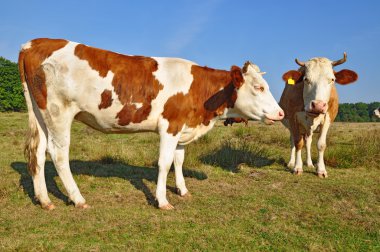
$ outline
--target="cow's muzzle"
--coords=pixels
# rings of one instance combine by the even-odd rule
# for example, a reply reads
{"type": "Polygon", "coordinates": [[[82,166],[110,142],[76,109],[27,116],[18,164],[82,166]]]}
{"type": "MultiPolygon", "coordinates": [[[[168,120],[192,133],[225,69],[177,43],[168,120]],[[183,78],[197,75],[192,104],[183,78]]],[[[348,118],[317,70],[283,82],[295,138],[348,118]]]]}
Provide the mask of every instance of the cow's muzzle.
{"type": "Polygon", "coordinates": [[[273,124],[275,121],[279,121],[283,119],[284,117],[284,112],[282,109],[280,110],[275,113],[270,114],[266,114],[265,117],[264,122],[269,125],[273,124]]]}
{"type": "Polygon", "coordinates": [[[322,101],[318,100],[312,100],[310,104],[309,109],[306,111],[309,116],[315,117],[320,115],[321,114],[325,114],[327,111],[328,105],[327,107],[327,102],[322,101]]]}

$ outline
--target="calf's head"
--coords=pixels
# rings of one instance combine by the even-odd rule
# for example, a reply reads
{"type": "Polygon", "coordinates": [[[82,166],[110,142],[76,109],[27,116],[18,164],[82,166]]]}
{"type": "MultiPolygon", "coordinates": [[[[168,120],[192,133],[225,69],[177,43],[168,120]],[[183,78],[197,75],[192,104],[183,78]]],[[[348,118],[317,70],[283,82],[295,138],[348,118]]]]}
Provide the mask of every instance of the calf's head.
{"type": "Polygon", "coordinates": [[[271,124],[275,121],[283,119],[284,113],[274,98],[269,89],[269,86],[263,77],[266,72],[261,72],[258,66],[250,62],[246,62],[242,69],[236,67],[231,69],[232,79],[241,79],[240,84],[236,88],[236,100],[233,107],[227,111],[227,117],[240,117],[258,120],[260,120],[268,124],[271,124]]]}
{"type": "Polygon", "coordinates": [[[347,57],[345,52],[342,59],[335,61],[331,61],[326,58],[313,58],[306,62],[302,62],[297,59],[295,61],[301,67],[298,71],[294,70],[288,71],[283,75],[283,79],[290,84],[293,84],[299,82],[303,82],[303,93],[304,109],[309,116],[316,116],[327,113],[328,108],[328,104],[330,97],[332,88],[335,82],[342,85],[349,84],[357,80],[358,76],[354,71],[346,69],[336,72],[334,71],[333,67],[342,64],[346,61],[347,57]]]}

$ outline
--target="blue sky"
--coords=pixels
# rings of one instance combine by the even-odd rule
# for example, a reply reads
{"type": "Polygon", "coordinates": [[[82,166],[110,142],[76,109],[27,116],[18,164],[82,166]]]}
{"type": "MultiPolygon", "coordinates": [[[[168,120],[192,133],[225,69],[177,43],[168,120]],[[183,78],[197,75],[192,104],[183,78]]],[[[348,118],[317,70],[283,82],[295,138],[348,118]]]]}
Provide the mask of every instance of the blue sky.
{"type": "Polygon", "coordinates": [[[293,62],[296,57],[304,61],[312,57],[323,56],[334,60],[342,57],[344,50],[348,55],[348,60],[344,65],[337,67],[337,70],[344,68],[355,70],[359,75],[359,80],[355,83],[344,87],[337,85],[341,102],[365,102],[380,101],[380,1],[329,0],[309,1],[292,1],[268,0],[254,1],[200,0],[186,1],[178,0],[144,1],[41,1],[37,0],[29,1],[12,0],[2,2],[1,7],[0,34],[0,56],[16,61],[20,45],[33,38],[42,37],[63,38],[101,48],[127,54],[153,56],[182,57],[213,68],[228,69],[233,65],[242,66],[247,59],[255,63],[263,70],[267,72],[265,76],[276,99],[280,98],[284,85],[281,76],[285,71],[299,67],[293,62]]]}

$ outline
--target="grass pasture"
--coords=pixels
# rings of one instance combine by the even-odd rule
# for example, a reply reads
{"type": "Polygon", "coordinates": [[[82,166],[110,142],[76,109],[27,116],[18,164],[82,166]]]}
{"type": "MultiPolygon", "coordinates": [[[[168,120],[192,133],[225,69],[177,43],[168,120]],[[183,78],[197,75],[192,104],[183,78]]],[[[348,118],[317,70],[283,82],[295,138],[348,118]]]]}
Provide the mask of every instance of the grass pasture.
{"type": "MultiPolygon", "coordinates": [[[[50,197],[57,208],[50,212],[42,210],[34,199],[31,179],[26,170],[26,164],[23,155],[23,146],[27,123],[27,113],[1,113],[0,121],[0,251],[18,250],[23,251],[123,251],[127,250],[172,251],[236,250],[251,251],[259,250],[280,251],[380,251],[380,123],[334,123],[329,133],[326,154],[328,179],[321,179],[314,175],[314,171],[305,166],[303,176],[294,176],[284,167],[289,155],[289,133],[280,123],[270,126],[250,121],[249,127],[236,124],[232,127],[225,127],[219,124],[207,135],[187,146],[184,167],[185,180],[193,198],[184,200],[174,193],[174,173],[170,172],[168,180],[168,199],[177,208],[172,211],[161,211],[154,207],[154,194],[156,185],[158,149],[158,135],[151,133],[124,135],[105,135],[88,128],[82,124],[74,123],[70,156],[72,172],[81,191],[92,208],[85,210],[75,209],[69,202],[61,182],[50,160],[46,161],[46,177],[50,197]]],[[[313,146],[313,161],[316,162],[315,140],[313,146]]]]}

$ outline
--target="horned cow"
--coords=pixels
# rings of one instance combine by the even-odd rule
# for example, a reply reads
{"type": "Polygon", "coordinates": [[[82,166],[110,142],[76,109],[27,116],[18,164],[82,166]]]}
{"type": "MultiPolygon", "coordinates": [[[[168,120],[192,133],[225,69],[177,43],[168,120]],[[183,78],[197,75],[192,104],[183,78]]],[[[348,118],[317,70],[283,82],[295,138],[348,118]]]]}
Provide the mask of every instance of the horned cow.
{"type": "Polygon", "coordinates": [[[181,196],[189,195],[182,172],[185,151],[184,146],[200,137],[211,129],[218,119],[232,117],[261,120],[269,125],[283,118],[284,114],[272,95],[260,69],[250,62],[246,62],[243,68],[232,66],[230,71],[221,70],[203,67],[185,59],[135,56],[128,56],[61,39],[41,39],[31,40],[23,46],[19,55],[19,69],[29,114],[29,128],[30,132],[25,151],[28,161],[28,168],[32,176],[35,195],[43,208],[53,210],[54,206],[48,196],[44,174],[45,152],[49,153],[71,201],[78,207],[84,208],[88,207],[73,178],[69,164],[70,129],[74,118],[104,133],[124,133],[149,131],[158,133],[160,137],[156,198],[160,209],[173,209],[166,196],[166,181],[170,166],[174,162],[176,186],[181,196]]]}
{"type": "Polygon", "coordinates": [[[347,85],[357,80],[358,76],[354,71],[344,69],[338,72],[334,71],[333,67],[345,63],[347,56],[344,52],[344,57],[336,61],[331,61],[326,58],[313,58],[306,62],[302,62],[296,59],[296,63],[301,67],[297,70],[290,70],[283,75],[283,79],[288,84],[286,84],[279,103],[285,113],[285,117],[283,123],[290,131],[291,153],[290,160],[288,163],[288,167],[293,169],[295,174],[301,174],[303,171],[303,165],[301,155],[301,151],[305,141],[306,142],[307,158],[307,163],[308,167],[314,167],[311,157],[311,147],[313,132],[320,131],[320,135],[317,143],[318,153],[317,173],[319,177],[327,177],[324,160],[324,152],[326,148],[326,138],[329,127],[334,120],[338,112],[338,94],[335,86],[335,82],[342,85],[347,85]]]}

